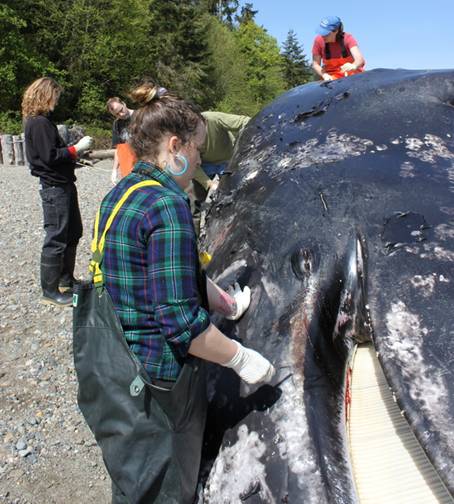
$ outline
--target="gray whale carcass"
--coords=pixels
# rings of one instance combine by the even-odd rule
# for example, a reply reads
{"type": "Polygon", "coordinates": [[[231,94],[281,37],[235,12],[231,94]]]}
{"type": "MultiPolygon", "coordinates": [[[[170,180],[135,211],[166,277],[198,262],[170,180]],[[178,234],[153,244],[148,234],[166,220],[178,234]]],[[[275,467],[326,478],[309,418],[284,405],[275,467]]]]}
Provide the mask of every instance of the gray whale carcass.
{"type": "Polygon", "coordinates": [[[308,83],[281,96],[252,120],[239,141],[228,175],[223,178],[216,199],[208,211],[203,247],[214,257],[207,272],[222,285],[236,279],[252,288],[251,308],[238,323],[219,322],[226,333],[267,356],[279,370],[273,384],[255,389],[241,383],[229,369],[211,369],[210,408],[205,447],[205,502],[290,503],[357,503],[346,439],[345,423],[346,379],[348,361],[355,344],[372,340],[389,384],[408,423],[452,496],[454,489],[454,71],[377,70],[328,83],[308,83]]]}

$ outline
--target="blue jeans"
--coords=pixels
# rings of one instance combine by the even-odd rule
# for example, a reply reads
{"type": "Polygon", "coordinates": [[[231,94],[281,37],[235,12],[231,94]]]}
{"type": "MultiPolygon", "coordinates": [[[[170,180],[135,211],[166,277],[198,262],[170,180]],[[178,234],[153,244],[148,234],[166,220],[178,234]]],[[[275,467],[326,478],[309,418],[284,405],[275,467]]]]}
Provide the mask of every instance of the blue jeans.
{"type": "Polygon", "coordinates": [[[225,171],[228,165],[228,162],[217,163],[213,163],[203,162],[201,166],[202,168],[209,177],[212,178],[217,174],[218,175],[222,175],[225,171]]]}

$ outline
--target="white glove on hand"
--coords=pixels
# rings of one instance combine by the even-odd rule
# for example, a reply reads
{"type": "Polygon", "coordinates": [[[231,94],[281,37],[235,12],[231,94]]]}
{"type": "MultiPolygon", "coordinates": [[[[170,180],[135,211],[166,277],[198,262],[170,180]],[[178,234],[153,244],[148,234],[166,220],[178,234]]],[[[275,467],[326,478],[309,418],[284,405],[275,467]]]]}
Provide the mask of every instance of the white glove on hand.
{"type": "Polygon", "coordinates": [[[237,282],[235,282],[234,286],[230,286],[227,290],[227,292],[234,300],[236,304],[236,309],[234,313],[226,317],[227,319],[232,320],[238,320],[242,316],[249,306],[251,299],[251,292],[249,287],[246,285],[242,291],[241,288],[237,282]]]}
{"type": "Polygon", "coordinates": [[[113,185],[115,185],[119,182],[120,178],[119,176],[118,169],[112,169],[111,177],[111,181],[113,185]]]}
{"type": "Polygon", "coordinates": [[[326,73],[323,73],[322,77],[324,81],[332,81],[333,79],[333,78],[330,74],[326,73]]]}
{"type": "Polygon", "coordinates": [[[234,340],[238,347],[237,353],[235,355],[231,360],[222,366],[232,368],[247,384],[256,384],[262,382],[266,383],[272,380],[275,373],[275,368],[268,360],[259,353],[254,350],[244,347],[238,342],[234,340]]]}
{"type": "Polygon", "coordinates": [[[340,68],[342,72],[346,72],[353,71],[357,70],[357,67],[352,63],[348,62],[344,64],[340,68]]]}
{"type": "Polygon", "coordinates": [[[74,146],[78,154],[90,149],[93,143],[93,138],[89,136],[85,136],[79,140],[74,146]]]}

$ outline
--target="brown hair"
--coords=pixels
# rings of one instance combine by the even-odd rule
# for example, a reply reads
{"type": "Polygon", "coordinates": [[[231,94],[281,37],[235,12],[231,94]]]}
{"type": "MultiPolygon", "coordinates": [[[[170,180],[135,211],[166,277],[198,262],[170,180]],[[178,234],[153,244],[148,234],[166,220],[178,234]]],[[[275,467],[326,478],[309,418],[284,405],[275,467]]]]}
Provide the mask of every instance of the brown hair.
{"type": "Polygon", "coordinates": [[[107,100],[106,105],[109,112],[112,113],[111,108],[112,104],[115,103],[124,104],[125,106],[125,103],[121,98],[117,97],[112,97],[107,100]]]}
{"type": "Polygon", "coordinates": [[[54,80],[48,77],[43,77],[34,81],[24,92],[22,102],[22,116],[25,118],[31,116],[44,115],[48,113],[59,97],[62,91],[62,87],[54,80]]]}
{"type": "Polygon", "coordinates": [[[339,42],[343,39],[344,39],[344,31],[343,24],[341,21],[337,29],[338,31],[336,35],[336,41],[339,42]]]}
{"type": "Polygon", "coordinates": [[[141,85],[130,93],[130,98],[140,106],[134,113],[129,129],[130,135],[129,143],[139,159],[149,158],[155,160],[158,154],[158,148],[164,135],[169,134],[177,136],[185,144],[195,133],[200,122],[205,122],[200,109],[190,102],[186,101],[154,83],[149,82],[141,85]]]}

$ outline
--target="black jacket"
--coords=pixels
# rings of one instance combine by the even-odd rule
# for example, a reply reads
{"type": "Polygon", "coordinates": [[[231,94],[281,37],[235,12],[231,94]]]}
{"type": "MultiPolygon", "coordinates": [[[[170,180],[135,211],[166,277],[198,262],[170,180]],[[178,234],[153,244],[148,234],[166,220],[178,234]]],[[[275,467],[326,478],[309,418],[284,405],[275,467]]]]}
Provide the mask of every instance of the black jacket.
{"type": "Polygon", "coordinates": [[[39,177],[42,183],[50,185],[62,185],[76,180],[74,173],[75,165],[75,161],[71,156],[70,152],[64,142],[59,135],[56,125],[45,116],[41,115],[27,118],[25,125],[25,146],[26,156],[30,166],[32,175],[39,177]]]}

